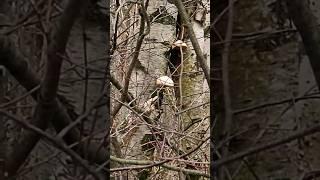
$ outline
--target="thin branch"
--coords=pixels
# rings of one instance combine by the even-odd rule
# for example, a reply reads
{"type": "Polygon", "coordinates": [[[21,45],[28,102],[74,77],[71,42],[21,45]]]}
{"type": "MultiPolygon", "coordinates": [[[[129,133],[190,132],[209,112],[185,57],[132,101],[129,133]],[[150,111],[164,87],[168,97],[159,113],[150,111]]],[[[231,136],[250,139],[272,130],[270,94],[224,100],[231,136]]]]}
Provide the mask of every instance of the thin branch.
{"type": "MultiPolygon", "coordinates": [[[[15,44],[8,36],[0,36],[0,53],[2,58],[0,60],[0,64],[5,66],[8,70],[21,85],[28,91],[32,91],[31,95],[37,102],[39,90],[33,91],[33,89],[40,85],[40,80],[33,71],[26,58],[16,49],[15,44]]],[[[59,95],[52,107],[57,110],[53,116],[52,123],[57,132],[62,131],[60,130],[69,125],[72,120],[78,116],[74,111],[69,103],[65,99],[63,96],[59,95]]],[[[101,148],[103,149],[98,148],[101,147],[96,143],[91,143],[89,149],[87,150],[89,154],[88,158],[92,158],[96,163],[101,164],[105,162],[108,157],[107,149],[101,148]]],[[[8,163],[6,165],[8,169],[16,169],[17,159],[19,159],[20,151],[26,148],[23,144],[18,148],[14,148],[15,152],[8,152],[11,153],[8,163]]],[[[80,141],[80,133],[78,129],[74,128],[65,136],[64,140],[69,144],[80,141]]],[[[41,126],[40,122],[33,122],[31,123],[38,127],[41,126]]],[[[20,141],[25,143],[28,147],[28,141],[20,141]]],[[[80,151],[80,155],[83,155],[84,152],[80,151]]],[[[82,147],[84,142],[78,145],[82,147]]],[[[23,135],[22,135],[22,137],[28,137],[23,135]]]]}
{"type": "Polygon", "coordinates": [[[2,109],[15,104],[25,98],[29,96],[36,91],[38,91],[40,87],[39,85],[35,87],[31,90],[27,92],[21,96],[14,99],[8,102],[1,104],[0,103],[0,108],[2,108],[2,109]]]}
{"type": "Polygon", "coordinates": [[[30,124],[26,121],[19,117],[8,113],[8,112],[1,110],[0,109],[0,114],[5,116],[12,120],[13,120],[18,123],[26,129],[30,131],[32,131],[38,134],[43,137],[49,141],[55,146],[60,149],[67,154],[72,157],[72,158],[75,162],[79,164],[91,174],[96,180],[100,180],[101,179],[97,173],[96,171],[95,171],[78,155],[64,144],[63,143],[62,139],[58,139],[53,137],[42,130],[30,124]]]}
{"type": "MultiPolygon", "coordinates": [[[[140,10],[141,20],[140,24],[139,35],[134,53],[133,59],[132,60],[129,66],[124,79],[123,92],[122,90],[121,98],[120,98],[122,102],[126,100],[127,98],[128,91],[129,87],[129,84],[131,77],[132,72],[138,60],[139,55],[140,51],[144,38],[150,31],[150,21],[145,8],[144,5],[143,1],[139,3],[141,7],[140,10]],[[147,26],[145,31],[145,24],[147,21],[147,26]]],[[[121,109],[122,105],[121,103],[117,103],[117,105],[116,105],[111,113],[111,118],[115,117],[115,116],[119,111],[121,109]]]]}
{"type": "MultiPolygon", "coordinates": [[[[122,92],[123,88],[119,81],[111,74],[110,75],[110,80],[111,82],[116,88],[117,89],[121,92],[122,92]]],[[[126,95],[127,99],[125,101],[131,104],[129,105],[132,106],[132,107],[136,105],[135,101],[133,100],[135,99],[131,92],[128,91],[128,94],[126,95]]]]}
{"type": "Polygon", "coordinates": [[[74,121],[67,126],[59,132],[57,136],[60,138],[62,138],[72,129],[78,124],[82,122],[83,120],[89,116],[93,109],[95,109],[97,105],[104,96],[104,93],[100,95],[97,99],[97,100],[94,101],[90,108],[89,108],[81,115],[74,121]]]}
{"type": "Polygon", "coordinates": [[[320,124],[318,124],[313,127],[305,129],[297,132],[287,137],[277,140],[250,148],[249,149],[242,152],[236,153],[238,154],[231,155],[226,158],[222,159],[212,163],[211,166],[212,166],[216,168],[221,166],[235,161],[240,160],[245,157],[251,155],[276,147],[295,140],[312,134],[317,133],[320,131],[320,124]]]}
{"type": "MultiPolygon", "coordinates": [[[[206,173],[197,170],[187,169],[183,168],[169,165],[165,164],[162,164],[161,166],[167,169],[179,172],[182,172],[186,174],[202,176],[205,177],[210,178],[210,175],[206,173]]],[[[122,159],[111,156],[110,159],[113,161],[120,162],[125,164],[144,165],[150,165],[157,164],[157,162],[145,160],[134,160],[122,159]]],[[[126,170],[139,169],[145,169],[145,166],[132,166],[134,167],[129,167],[124,170],[126,170]]],[[[121,171],[122,171],[125,169],[123,168],[114,168],[109,170],[112,172],[121,171]]]]}
{"type": "MultiPolygon", "coordinates": [[[[65,50],[70,34],[72,28],[76,18],[78,17],[82,9],[85,7],[87,0],[70,0],[65,9],[59,21],[58,26],[52,37],[47,54],[47,62],[45,74],[40,86],[40,93],[38,97],[38,104],[33,118],[35,122],[40,122],[36,125],[41,129],[46,129],[49,122],[53,119],[53,115],[55,114],[58,109],[55,100],[59,83],[61,68],[63,60],[61,56],[65,53],[65,50]]],[[[10,166],[8,171],[10,176],[16,172],[26,159],[40,138],[39,134],[31,131],[25,133],[22,140],[14,146],[12,156],[17,157],[12,159],[8,158],[10,166]]]]}
{"type": "Polygon", "coordinates": [[[175,115],[178,115],[184,113],[193,109],[195,109],[202,106],[209,104],[211,102],[204,102],[206,103],[202,103],[195,106],[191,107],[185,109],[175,113],[175,115]]]}
{"type": "MultiPolygon", "coordinates": [[[[194,48],[195,52],[197,56],[197,60],[199,63],[204,73],[208,84],[209,84],[210,81],[209,70],[208,66],[206,62],[207,61],[203,54],[197,39],[195,34],[191,23],[190,23],[188,15],[184,6],[181,0],[174,0],[175,4],[177,7],[182,19],[187,26],[188,34],[190,38],[192,44],[194,48]]],[[[208,87],[211,88],[211,86],[208,87]]]]}
{"type": "Polygon", "coordinates": [[[293,98],[289,98],[284,100],[272,102],[267,103],[253,106],[245,108],[239,109],[233,111],[233,114],[240,114],[252,111],[257,110],[268,107],[272,106],[281,105],[287,103],[291,103],[301,101],[301,100],[320,99],[320,97],[319,95],[315,95],[311,96],[312,95],[305,95],[307,96],[293,98]]]}
{"type": "MultiPolygon", "coordinates": [[[[166,163],[172,161],[176,159],[181,159],[191,154],[200,148],[203,144],[209,140],[209,137],[208,137],[197,145],[197,146],[188,152],[184,154],[177,157],[169,158],[165,160],[157,162],[148,161],[134,160],[129,160],[121,159],[111,156],[111,160],[119,162],[129,164],[144,165],[146,166],[140,166],[128,167],[112,169],[110,170],[111,172],[118,171],[130,170],[139,169],[143,169],[150,168],[156,166],[162,166],[172,170],[181,171],[182,169],[180,168],[169,166],[164,163],[166,163]]],[[[192,172],[193,173],[197,172],[194,170],[189,170],[185,169],[185,172],[189,174],[192,172]]],[[[194,175],[201,175],[202,173],[202,176],[209,177],[209,175],[204,174],[201,172],[200,172],[197,174],[194,175]]]]}

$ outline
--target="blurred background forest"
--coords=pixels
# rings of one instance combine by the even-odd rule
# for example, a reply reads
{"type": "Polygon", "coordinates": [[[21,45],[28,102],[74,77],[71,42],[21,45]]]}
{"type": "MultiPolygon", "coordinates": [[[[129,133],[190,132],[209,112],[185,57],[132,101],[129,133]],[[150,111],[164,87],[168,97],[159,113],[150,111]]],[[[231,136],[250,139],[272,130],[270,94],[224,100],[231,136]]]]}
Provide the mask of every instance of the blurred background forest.
{"type": "Polygon", "coordinates": [[[319,141],[319,94],[320,76],[319,55],[320,51],[319,47],[319,12],[320,2],[316,0],[305,1],[293,0],[278,1],[274,0],[231,0],[227,1],[214,0],[212,32],[213,36],[213,52],[212,57],[214,65],[212,69],[213,74],[216,118],[212,126],[213,139],[212,166],[215,179],[256,180],[305,180],[318,179],[320,165],[319,150],[320,146],[319,141]]]}
{"type": "Polygon", "coordinates": [[[92,0],[51,0],[47,1],[37,0],[3,0],[0,4],[0,63],[1,67],[0,90],[1,95],[0,102],[0,179],[34,180],[73,179],[104,179],[109,176],[104,167],[109,158],[107,137],[108,133],[107,120],[108,109],[107,86],[107,44],[108,38],[107,33],[108,21],[107,2],[92,0]]]}

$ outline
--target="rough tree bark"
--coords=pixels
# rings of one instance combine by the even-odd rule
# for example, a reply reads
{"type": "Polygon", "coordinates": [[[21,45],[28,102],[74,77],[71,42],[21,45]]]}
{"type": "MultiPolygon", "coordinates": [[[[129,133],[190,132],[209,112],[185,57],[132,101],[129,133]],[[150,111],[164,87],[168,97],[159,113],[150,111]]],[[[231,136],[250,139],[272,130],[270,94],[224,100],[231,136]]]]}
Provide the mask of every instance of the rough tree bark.
{"type": "MultiPolygon", "coordinates": [[[[8,148],[7,147],[7,130],[6,123],[7,125],[6,119],[4,116],[0,116],[0,179],[6,179],[4,178],[8,175],[6,172],[6,160],[8,148]]],[[[7,90],[7,78],[6,69],[3,67],[5,66],[0,66],[0,102],[1,104],[5,102],[4,99],[5,94],[7,90]]]]}
{"type": "Polygon", "coordinates": [[[320,29],[318,19],[314,13],[311,9],[312,4],[311,1],[285,0],[288,8],[289,15],[294,23],[302,38],[303,43],[313,70],[318,87],[320,90],[320,60],[319,62],[320,56],[320,29]]]}

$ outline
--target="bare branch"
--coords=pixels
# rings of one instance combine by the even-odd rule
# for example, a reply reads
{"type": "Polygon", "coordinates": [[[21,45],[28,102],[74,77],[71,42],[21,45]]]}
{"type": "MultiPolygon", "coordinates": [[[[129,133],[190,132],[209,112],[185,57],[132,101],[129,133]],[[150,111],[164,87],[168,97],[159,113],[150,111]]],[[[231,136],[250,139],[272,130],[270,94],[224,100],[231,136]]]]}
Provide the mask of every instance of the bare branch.
{"type": "Polygon", "coordinates": [[[200,175],[202,176],[209,177],[209,175],[202,172],[194,171],[196,170],[183,169],[167,165],[165,163],[172,161],[176,159],[180,159],[186,157],[194,152],[200,148],[209,138],[207,138],[201,142],[194,148],[188,152],[184,154],[179,156],[180,157],[171,158],[158,162],[147,161],[137,160],[127,160],[118,158],[111,156],[111,160],[119,162],[129,164],[144,165],[146,166],[140,166],[128,167],[112,169],[109,171],[122,171],[126,170],[143,169],[150,168],[156,166],[162,166],[169,169],[177,171],[182,171],[188,174],[200,175]]]}
{"type": "MultiPolygon", "coordinates": [[[[210,81],[209,70],[209,69],[207,65],[206,60],[203,54],[197,39],[195,34],[191,23],[190,23],[188,15],[184,6],[181,0],[174,0],[175,4],[176,5],[181,16],[184,22],[187,26],[188,34],[189,36],[195,51],[197,56],[197,60],[199,63],[204,72],[208,85],[210,81]]],[[[209,88],[211,88],[210,85],[209,88]]]]}
{"type": "MultiPolygon", "coordinates": [[[[165,164],[162,164],[161,166],[170,170],[176,171],[178,172],[182,172],[186,174],[192,175],[196,175],[205,177],[210,178],[210,175],[206,173],[196,170],[189,169],[183,168],[178,167],[165,164]]],[[[158,162],[155,163],[154,161],[144,160],[131,160],[118,158],[111,156],[110,159],[114,161],[119,162],[126,164],[142,165],[146,165],[151,166],[149,165],[156,166],[153,164],[158,164],[158,162]]],[[[133,166],[129,167],[121,168],[115,168],[109,170],[112,172],[135,169],[144,169],[147,167],[145,166],[133,166]]]]}
{"type": "MultiPolygon", "coordinates": [[[[40,92],[38,102],[35,113],[33,118],[35,122],[39,122],[38,127],[41,129],[46,129],[48,122],[52,120],[54,115],[58,109],[55,103],[57,103],[55,100],[57,92],[59,81],[62,62],[63,60],[61,56],[65,53],[65,48],[67,44],[71,29],[75,21],[76,17],[78,17],[83,7],[85,7],[87,0],[83,0],[79,1],[75,0],[70,0],[60,20],[57,28],[52,37],[51,43],[49,46],[47,57],[48,61],[44,78],[40,86],[40,92]]],[[[8,163],[12,166],[10,166],[9,175],[14,174],[23,163],[40,138],[38,133],[30,132],[26,132],[23,138],[20,142],[26,146],[24,146],[16,147],[14,148],[14,152],[16,151],[15,149],[21,149],[16,153],[11,155],[15,157],[20,157],[15,159],[13,163],[8,163]]],[[[9,162],[13,160],[8,159],[9,162]]]]}
{"type": "Polygon", "coordinates": [[[255,147],[249,148],[248,150],[232,155],[228,156],[228,157],[212,163],[211,166],[216,167],[216,168],[221,166],[241,159],[247,156],[251,155],[276,147],[295,140],[312,134],[317,133],[320,131],[320,125],[316,125],[316,126],[299,131],[287,137],[277,140],[261,145],[259,145],[255,147]]]}
{"type": "MultiPolygon", "coordinates": [[[[123,92],[122,90],[121,100],[122,102],[126,100],[127,98],[128,91],[129,87],[129,84],[131,77],[132,72],[138,60],[139,55],[140,51],[144,38],[150,31],[150,21],[145,8],[144,6],[144,2],[142,0],[140,3],[141,9],[140,7],[141,13],[140,11],[141,19],[139,33],[139,35],[134,53],[133,59],[132,60],[129,66],[124,79],[123,92]],[[145,31],[145,24],[147,21],[147,26],[145,31]]],[[[121,109],[122,105],[121,103],[118,103],[114,108],[112,112],[111,113],[111,118],[113,118],[118,112],[121,109]]]]}
{"type": "Polygon", "coordinates": [[[58,139],[53,137],[42,130],[30,124],[26,121],[21,119],[21,118],[14,115],[8,113],[8,112],[1,110],[0,109],[0,114],[1,114],[13,120],[18,123],[26,129],[34,132],[38,134],[43,137],[49,141],[58,148],[65,152],[66,154],[70,155],[73,159],[75,161],[78,163],[92,175],[96,180],[100,180],[101,179],[97,173],[97,172],[92,169],[82,158],[73,151],[70,149],[65,145],[63,143],[62,139],[58,139]]]}

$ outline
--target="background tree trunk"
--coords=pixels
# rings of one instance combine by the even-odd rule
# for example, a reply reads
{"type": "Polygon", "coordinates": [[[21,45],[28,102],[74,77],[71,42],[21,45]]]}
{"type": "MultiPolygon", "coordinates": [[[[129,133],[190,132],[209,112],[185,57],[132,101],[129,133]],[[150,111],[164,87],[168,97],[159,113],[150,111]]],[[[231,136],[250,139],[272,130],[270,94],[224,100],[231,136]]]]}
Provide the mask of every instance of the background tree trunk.
{"type": "MultiPolygon", "coordinates": [[[[288,9],[285,2],[266,0],[264,1],[235,1],[234,11],[235,15],[230,56],[230,74],[233,122],[230,139],[224,139],[219,132],[221,122],[223,118],[220,110],[218,116],[215,131],[217,160],[222,146],[229,142],[229,155],[241,153],[255,146],[268,143],[309,127],[316,127],[319,101],[314,97],[307,100],[297,100],[297,98],[313,94],[318,94],[317,82],[318,62],[312,62],[318,53],[316,44],[312,45],[318,41],[316,24],[319,23],[318,3],[314,1],[287,1],[288,9]],[[293,23],[297,26],[297,31],[287,16],[292,16],[293,23]]],[[[234,179],[302,179],[318,168],[317,152],[319,145],[315,134],[310,136],[296,139],[296,140],[256,154],[254,153],[226,166],[226,175],[234,179]]],[[[222,60],[221,56],[225,41],[227,5],[221,1],[216,1],[217,12],[214,28],[216,38],[214,42],[216,53],[214,57],[217,65],[222,60]]]]}

